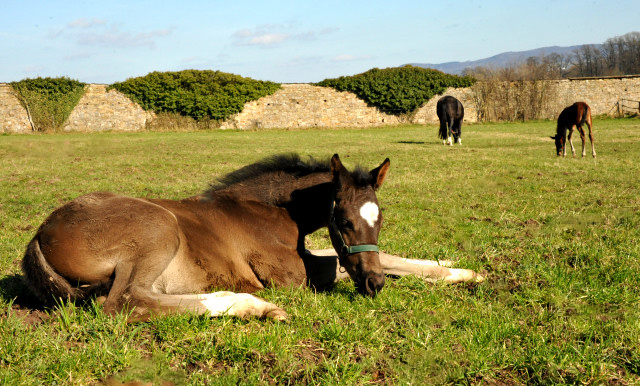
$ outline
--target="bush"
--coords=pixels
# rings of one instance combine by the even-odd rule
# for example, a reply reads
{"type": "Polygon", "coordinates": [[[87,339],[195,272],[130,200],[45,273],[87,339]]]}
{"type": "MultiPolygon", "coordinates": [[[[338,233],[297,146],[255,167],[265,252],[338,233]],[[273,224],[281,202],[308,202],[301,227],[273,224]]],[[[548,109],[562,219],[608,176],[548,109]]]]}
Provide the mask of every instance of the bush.
{"type": "Polygon", "coordinates": [[[153,72],[143,77],[132,78],[122,82],[115,83],[108,87],[118,90],[142,106],[146,110],[150,110],[159,113],[176,113],[199,120],[205,119],[222,120],[242,111],[245,103],[273,93],[279,89],[280,85],[276,83],[256,80],[218,71],[204,70],[186,70],[178,72],[153,72]]]}
{"type": "Polygon", "coordinates": [[[16,82],[10,83],[14,91],[20,102],[27,111],[33,131],[48,131],[61,129],[76,105],[84,93],[85,84],[65,77],[59,78],[44,78],[26,79],[16,82]]]}
{"type": "Polygon", "coordinates": [[[408,66],[383,69],[375,68],[361,74],[325,80],[315,84],[319,86],[331,87],[339,91],[347,91],[352,92],[370,105],[376,107],[387,114],[399,115],[411,113],[435,95],[442,93],[449,87],[459,88],[471,86],[475,80],[468,76],[463,77],[447,74],[440,71],[406,65],[408,66]]]}

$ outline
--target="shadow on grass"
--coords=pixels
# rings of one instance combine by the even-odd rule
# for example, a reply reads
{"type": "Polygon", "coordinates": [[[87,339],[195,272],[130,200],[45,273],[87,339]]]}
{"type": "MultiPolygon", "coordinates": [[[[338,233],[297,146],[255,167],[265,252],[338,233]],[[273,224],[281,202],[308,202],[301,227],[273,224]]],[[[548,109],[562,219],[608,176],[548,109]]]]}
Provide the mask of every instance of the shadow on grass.
{"type": "Polygon", "coordinates": [[[23,308],[34,310],[43,311],[45,308],[39,300],[33,294],[24,282],[21,275],[14,274],[6,276],[0,279],[0,298],[6,303],[12,302],[14,307],[23,308]]]}
{"type": "Polygon", "coordinates": [[[411,140],[407,141],[399,141],[395,143],[406,144],[426,144],[426,142],[422,141],[414,141],[411,140]]]}

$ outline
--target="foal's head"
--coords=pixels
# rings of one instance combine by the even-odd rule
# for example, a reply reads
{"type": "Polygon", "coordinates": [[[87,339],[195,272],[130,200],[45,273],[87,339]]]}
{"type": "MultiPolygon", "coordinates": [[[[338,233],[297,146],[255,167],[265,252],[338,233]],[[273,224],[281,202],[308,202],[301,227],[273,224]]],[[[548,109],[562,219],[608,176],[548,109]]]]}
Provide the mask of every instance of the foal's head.
{"type": "Polygon", "coordinates": [[[332,243],[339,256],[341,266],[344,267],[354,281],[359,292],[368,295],[373,296],[383,288],[385,279],[379,260],[377,244],[382,222],[382,216],[380,212],[375,192],[382,184],[388,171],[390,163],[388,158],[378,167],[370,171],[357,170],[353,173],[347,172],[336,153],[331,160],[331,170],[333,177],[334,197],[329,228],[329,232],[332,243]]]}
{"type": "Polygon", "coordinates": [[[564,152],[564,136],[560,134],[560,129],[559,129],[557,134],[556,135],[551,137],[555,142],[557,156],[562,156],[564,152]]]}

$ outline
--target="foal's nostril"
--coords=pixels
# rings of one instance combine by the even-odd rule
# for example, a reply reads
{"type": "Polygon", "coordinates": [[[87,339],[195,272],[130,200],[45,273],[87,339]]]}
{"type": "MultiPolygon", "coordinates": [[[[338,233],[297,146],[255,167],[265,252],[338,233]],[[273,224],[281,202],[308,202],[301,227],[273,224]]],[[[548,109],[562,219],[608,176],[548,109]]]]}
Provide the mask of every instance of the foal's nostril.
{"type": "Polygon", "coordinates": [[[385,280],[385,276],[382,274],[374,274],[367,277],[365,281],[366,291],[369,296],[374,296],[381,291],[384,285],[385,280]]]}

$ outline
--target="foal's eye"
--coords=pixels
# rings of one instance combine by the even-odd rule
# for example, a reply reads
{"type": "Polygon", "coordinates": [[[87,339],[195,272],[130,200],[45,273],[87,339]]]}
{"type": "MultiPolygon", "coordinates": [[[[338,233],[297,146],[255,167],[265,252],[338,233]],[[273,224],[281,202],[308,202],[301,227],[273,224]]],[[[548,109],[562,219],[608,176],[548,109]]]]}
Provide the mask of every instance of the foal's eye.
{"type": "Polygon", "coordinates": [[[344,218],[341,218],[340,221],[342,228],[347,229],[353,229],[353,224],[348,220],[344,218]]]}

